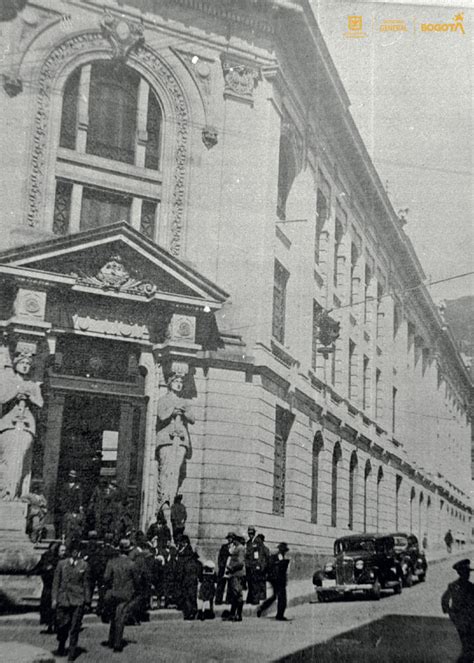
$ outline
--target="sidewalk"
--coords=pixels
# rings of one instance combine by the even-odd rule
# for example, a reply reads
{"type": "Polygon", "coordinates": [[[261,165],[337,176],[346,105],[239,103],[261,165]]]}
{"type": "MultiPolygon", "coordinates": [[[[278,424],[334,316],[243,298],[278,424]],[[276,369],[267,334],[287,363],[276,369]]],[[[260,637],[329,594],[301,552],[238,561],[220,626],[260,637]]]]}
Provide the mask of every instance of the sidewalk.
{"type": "MultiPolygon", "coordinates": [[[[316,600],[316,594],[312,582],[312,577],[299,580],[294,580],[289,582],[287,587],[288,607],[296,606],[316,600]]],[[[6,624],[39,625],[39,616],[38,612],[24,612],[24,613],[5,615],[0,615],[0,626],[6,624]]],[[[454,551],[450,554],[442,550],[435,551],[427,553],[428,564],[431,566],[448,559],[452,558],[453,562],[457,559],[468,556],[474,552],[474,548],[465,548],[467,549],[454,551]]],[[[155,609],[150,611],[150,621],[182,620],[182,616],[181,612],[175,609],[155,609]]],[[[248,605],[244,605],[243,616],[255,616],[258,606],[248,605]]],[[[91,624],[100,622],[95,614],[88,614],[84,616],[83,622],[91,624]]],[[[229,606],[215,606],[216,618],[220,617],[222,613],[229,606]]]]}

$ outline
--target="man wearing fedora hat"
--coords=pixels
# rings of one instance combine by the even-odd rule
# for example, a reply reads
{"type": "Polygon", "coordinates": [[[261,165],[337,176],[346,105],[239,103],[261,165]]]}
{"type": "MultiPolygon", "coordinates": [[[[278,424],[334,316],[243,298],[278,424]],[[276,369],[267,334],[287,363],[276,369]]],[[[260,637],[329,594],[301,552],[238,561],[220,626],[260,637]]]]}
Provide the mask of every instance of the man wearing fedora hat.
{"type": "Polygon", "coordinates": [[[270,607],[275,600],[277,600],[277,609],[276,620],[281,621],[288,621],[284,615],[287,604],[287,594],[286,590],[289,561],[285,556],[289,549],[288,545],[284,542],[277,545],[278,553],[271,555],[268,570],[268,579],[272,587],[272,595],[262,603],[260,607],[257,611],[257,616],[261,617],[264,612],[270,607]]]}
{"type": "Polygon", "coordinates": [[[77,478],[77,472],[72,468],[68,474],[68,479],[61,492],[61,510],[63,515],[62,520],[62,533],[68,543],[73,539],[78,539],[82,538],[82,532],[85,524],[83,506],[83,493],[81,485],[77,478]]]}
{"type": "Polygon", "coordinates": [[[115,653],[123,650],[123,634],[125,625],[133,605],[133,600],[139,587],[139,576],[135,564],[128,556],[131,550],[131,545],[129,539],[121,539],[119,545],[119,556],[108,561],[104,576],[104,584],[107,589],[104,600],[104,616],[110,618],[110,626],[107,644],[115,653]]]}
{"type": "Polygon", "coordinates": [[[228,599],[224,600],[224,597],[227,584],[228,578],[225,574],[226,567],[230,552],[229,553],[230,546],[234,537],[234,532],[229,532],[226,536],[226,542],[220,548],[218,553],[217,568],[218,566],[217,577],[217,584],[215,602],[216,605],[222,605],[224,602],[228,604],[228,599]]]}
{"type": "Polygon", "coordinates": [[[78,640],[85,608],[90,606],[91,602],[90,581],[90,571],[88,563],[79,557],[80,549],[79,542],[72,541],[70,549],[69,557],[60,561],[55,570],[52,589],[52,608],[56,610],[56,620],[58,645],[57,656],[64,656],[66,652],[65,644],[69,636],[69,645],[68,660],[72,661],[76,658],[78,640]]]}
{"type": "Polygon", "coordinates": [[[464,559],[457,562],[453,565],[453,569],[458,573],[459,578],[453,582],[449,584],[441,599],[441,604],[443,612],[448,615],[456,628],[462,644],[462,651],[461,655],[458,659],[458,663],[471,663],[474,659],[474,586],[469,579],[471,568],[469,559],[464,559]]]}
{"type": "Polygon", "coordinates": [[[224,620],[238,622],[242,621],[243,601],[243,592],[246,573],[245,566],[245,537],[234,532],[233,537],[229,550],[229,556],[226,565],[225,574],[228,578],[229,595],[231,606],[230,612],[225,611],[222,617],[224,620]]]}

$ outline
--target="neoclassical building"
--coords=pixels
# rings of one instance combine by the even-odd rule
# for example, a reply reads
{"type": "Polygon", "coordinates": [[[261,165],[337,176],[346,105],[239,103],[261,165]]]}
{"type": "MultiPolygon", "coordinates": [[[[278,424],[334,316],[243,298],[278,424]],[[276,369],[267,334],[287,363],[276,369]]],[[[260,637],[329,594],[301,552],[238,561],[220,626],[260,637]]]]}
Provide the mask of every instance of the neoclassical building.
{"type": "Polygon", "coordinates": [[[64,483],[71,468],[81,477],[113,476],[129,496],[136,525],[145,528],[157,510],[156,407],[172,371],[185,376],[185,396],[191,400],[196,422],[190,426],[191,448],[181,472],[181,488],[188,511],[187,530],[202,551],[213,552],[227,531],[253,523],[270,544],[286,539],[296,559],[295,572],[310,569],[315,554],[327,554],[336,536],[366,530],[414,532],[437,548],[449,527],[461,542],[471,533],[469,403],[473,386],[451,334],[424,284],[425,275],[350,115],[349,101],[307,1],[222,1],[83,0],[31,0],[17,16],[1,17],[2,86],[0,90],[2,125],[2,225],[0,268],[4,371],[18,349],[34,358],[31,377],[42,383],[44,406],[36,411],[37,428],[32,449],[32,479],[48,498],[51,524],[56,523],[64,483]]]}

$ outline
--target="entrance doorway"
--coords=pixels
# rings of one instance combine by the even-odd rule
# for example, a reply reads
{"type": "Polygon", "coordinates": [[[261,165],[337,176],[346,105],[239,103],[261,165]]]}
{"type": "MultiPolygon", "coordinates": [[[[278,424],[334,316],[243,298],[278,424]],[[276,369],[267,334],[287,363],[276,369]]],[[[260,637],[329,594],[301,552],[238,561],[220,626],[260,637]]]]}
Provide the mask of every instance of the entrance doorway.
{"type": "Polygon", "coordinates": [[[83,492],[83,505],[86,510],[95,487],[106,478],[115,478],[117,471],[117,460],[120,424],[120,401],[112,397],[99,397],[87,394],[74,394],[66,396],[63,415],[60,453],[57,480],[57,495],[59,501],[61,496],[61,488],[67,481],[69,470],[75,470],[83,492]]]}

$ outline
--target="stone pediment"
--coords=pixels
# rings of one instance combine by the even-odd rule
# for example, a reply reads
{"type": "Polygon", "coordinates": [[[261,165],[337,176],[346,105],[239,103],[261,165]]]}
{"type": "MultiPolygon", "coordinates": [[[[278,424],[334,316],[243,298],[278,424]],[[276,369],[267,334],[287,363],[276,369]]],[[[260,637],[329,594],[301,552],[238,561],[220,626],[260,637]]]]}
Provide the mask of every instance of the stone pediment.
{"type": "Polygon", "coordinates": [[[229,296],[224,291],[186,264],[146,238],[126,223],[121,223],[13,249],[0,253],[0,272],[3,265],[41,272],[54,282],[56,274],[77,290],[148,300],[175,297],[188,301],[199,300],[219,306],[229,296]]]}

